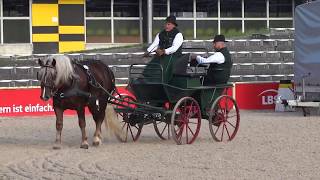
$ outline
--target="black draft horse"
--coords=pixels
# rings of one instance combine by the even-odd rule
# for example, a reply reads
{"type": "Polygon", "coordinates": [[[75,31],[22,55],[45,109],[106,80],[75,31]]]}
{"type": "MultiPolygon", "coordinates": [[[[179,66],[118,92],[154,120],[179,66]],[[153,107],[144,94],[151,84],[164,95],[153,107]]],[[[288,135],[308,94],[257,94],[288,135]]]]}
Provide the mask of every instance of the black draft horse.
{"type": "Polygon", "coordinates": [[[117,134],[121,130],[120,125],[117,125],[118,122],[114,115],[110,115],[110,110],[115,113],[111,105],[108,105],[108,99],[109,97],[106,91],[111,94],[115,89],[115,79],[113,73],[108,66],[100,61],[94,60],[90,60],[82,61],[81,64],[70,60],[68,56],[60,55],[50,56],[46,58],[38,60],[40,67],[37,77],[41,84],[41,94],[40,98],[45,101],[49,100],[52,96],[53,100],[53,106],[56,117],[56,139],[54,149],[61,149],[61,134],[63,126],[63,114],[66,109],[76,110],[82,135],[81,147],[86,149],[89,147],[86,134],[85,109],[87,106],[92,115],[96,125],[96,130],[94,134],[93,141],[93,146],[99,146],[102,141],[101,126],[104,120],[107,128],[107,120],[109,125],[112,124],[114,125],[109,127],[117,134]]]}

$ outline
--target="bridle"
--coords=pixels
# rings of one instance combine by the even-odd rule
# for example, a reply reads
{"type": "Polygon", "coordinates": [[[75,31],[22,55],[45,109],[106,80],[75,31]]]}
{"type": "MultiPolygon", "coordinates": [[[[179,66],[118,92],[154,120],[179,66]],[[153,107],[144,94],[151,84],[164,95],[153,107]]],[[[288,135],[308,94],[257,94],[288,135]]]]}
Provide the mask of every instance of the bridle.
{"type": "MultiPolygon", "coordinates": [[[[51,65],[47,65],[48,64],[44,65],[40,65],[41,68],[44,68],[42,67],[46,68],[45,71],[43,78],[44,76],[44,82],[40,81],[41,82],[41,86],[48,88],[52,90],[55,89],[54,83],[49,83],[47,82],[47,78],[48,68],[55,69],[55,67],[51,65]]],[[[37,79],[40,80],[39,73],[38,71],[37,74],[37,79]]]]}

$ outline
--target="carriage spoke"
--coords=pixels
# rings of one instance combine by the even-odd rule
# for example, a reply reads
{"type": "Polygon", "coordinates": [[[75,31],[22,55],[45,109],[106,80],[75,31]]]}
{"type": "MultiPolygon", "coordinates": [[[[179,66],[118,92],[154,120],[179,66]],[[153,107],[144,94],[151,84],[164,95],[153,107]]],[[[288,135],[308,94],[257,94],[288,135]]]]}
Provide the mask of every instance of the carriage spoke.
{"type": "Polygon", "coordinates": [[[223,108],[223,117],[225,120],[227,116],[227,112],[226,108],[223,108]]]}
{"type": "MultiPolygon", "coordinates": [[[[161,136],[163,134],[165,130],[168,125],[167,122],[161,133],[161,136]]],[[[169,129],[169,128],[168,127],[168,129],[169,129]]]]}
{"type": "Polygon", "coordinates": [[[179,128],[179,133],[177,134],[182,135],[184,128],[185,124],[182,124],[179,128]]]}
{"type": "Polygon", "coordinates": [[[216,135],[220,127],[221,126],[218,126],[214,134],[216,135]]]}
{"type": "Polygon", "coordinates": [[[177,135],[178,137],[178,141],[181,142],[182,136],[183,135],[177,135]]]}
{"type": "Polygon", "coordinates": [[[123,130],[126,124],[123,120],[124,123],[122,127],[122,131],[123,130]]]}
{"type": "Polygon", "coordinates": [[[182,127],[182,130],[184,125],[183,123],[180,127],[179,125],[177,131],[176,129],[176,134],[179,134],[177,132],[179,131],[180,134],[181,130],[182,127]]]}
{"type": "Polygon", "coordinates": [[[199,116],[200,108],[199,110],[197,106],[194,106],[195,114],[194,113],[192,117],[196,117],[199,116]]]}
{"type": "Polygon", "coordinates": [[[175,134],[177,138],[178,141],[181,142],[182,135],[183,129],[182,125],[181,127],[178,128],[180,129],[175,130],[175,134]]]}
{"type": "Polygon", "coordinates": [[[224,126],[226,130],[227,134],[229,138],[230,141],[231,137],[226,125],[225,123],[224,126]]]}
{"type": "Polygon", "coordinates": [[[218,105],[218,109],[220,110],[223,115],[224,113],[223,108],[221,108],[220,102],[218,105]]]}
{"type": "Polygon", "coordinates": [[[169,139],[169,131],[171,130],[170,128],[170,124],[164,121],[154,121],[154,127],[156,134],[161,138],[159,139],[165,140],[169,139]],[[158,123],[159,122],[161,123],[158,123]]]}
{"type": "Polygon", "coordinates": [[[139,127],[137,127],[137,124],[132,127],[135,127],[138,131],[139,129],[139,127]]]}
{"type": "Polygon", "coordinates": [[[235,126],[227,120],[226,122],[230,125],[235,129],[237,127],[235,126]]]}
{"type": "Polygon", "coordinates": [[[131,134],[131,136],[134,142],[135,138],[134,136],[131,128],[129,124],[128,126],[131,134]]]}
{"type": "Polygon", "coordinates": [[[189,125],[188,128],[193,136],[195,135],[189,125]]]}
{"type": "Polygon", "coordinates": [[[230,111],[226,108],[225,111],[225,119],[229,118],[228,117],[228,115],[230,111]]]}
{"type": "MultiPolygon", "coordinates": [[[[193,106],[194,102],[192,101],[191,105],[189,106],[189,110],[187,116],[187,118],[191,118],[190,117],[191,112],[193,112],[193,106]]],[[[186,107],[186,109],[187,109],[187,108],[186,107]]]]}
{"type": "Polygon", "coordinates": [[[181,128],[177,136],[179,137],[179,141],[181,142],[183,132],[184,128],[182,125],[182,130],[181,128]]]}
{"type": "Polygon", "coordinates": [[[186,125],[186,129],[185,127],[186,131],[186,144],[188,144],[188,129],[189,127],[187,123],[186,125]]]}
{"type": "Polygon", "coordinates": [[[217,117],[219,113],[216,111],[215,111],[212,116],[212,118],[213,118],[217,117]]]}
{"type": "Polygon", "coordinates": [[[186,101],[184,101],[184,107],[183,105],[184,109],[183,115],[184,114],[185,116],[186,112],[186,109],[187,111],[186,106],[186,101]]]}
{"type": "Polygon", "coordinates": [[[223,140],[224,130],[224,125],[226,124],[223,124],[222,128],[221,141],[223,140]]]}
{"type": "Polygon", "coordinates": [[[127,142],[128,132],[129,125],[128,127],[127,125],[126,132],[125,142],[127,142]]]}
{"type": "Polygon", "coordinates": [[[229,116],[226,117],[228,118],[232,118],[237,116],[236,113],[235,115],[229,116]]]}
{"type": "Polygon", "coordinates": [[[224,118],[226,114],[226,108],[228,107],[223,107],[223,103],[221,106],[220,104],[220,108],[223,115],[224,118]]]}

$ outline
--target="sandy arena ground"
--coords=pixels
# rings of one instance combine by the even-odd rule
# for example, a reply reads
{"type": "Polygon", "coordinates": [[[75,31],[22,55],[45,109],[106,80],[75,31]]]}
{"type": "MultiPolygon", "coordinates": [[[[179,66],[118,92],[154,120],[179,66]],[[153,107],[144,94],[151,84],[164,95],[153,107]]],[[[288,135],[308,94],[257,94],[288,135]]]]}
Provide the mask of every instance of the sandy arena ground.
{"type": "MultiPolygon", "coordinates": [[[[160,140],[155,133],[152,125],[145,126],[138,142],[134,143],[120,143],[113,139],[104,139],[103,145],[97,148],[90,146],[88,150],[80,149],[80,131],[77,120],[73,117],[66,117],[64,122],[63,137],[63,148],[59,150],[52,150],[52,144],[55,138],[55,116],[36,118],[25,117],[13,118],[0,117],[0,179],[115,179],[228,179],[320,179],[320,118],[316,115],[304,118],[300,112],[277,113],[269,111],[241,111],[241,120],[239,132],[233,142],[225,143],[218,143],[213,141],[209,133],[207,122],[203,121],[201,131],[194,144],[178,146],[172,140],[166,141],[160,140]]],[[[89,116],[86,123],[91,145],[94,128],[93,120],[89,116]]]]}

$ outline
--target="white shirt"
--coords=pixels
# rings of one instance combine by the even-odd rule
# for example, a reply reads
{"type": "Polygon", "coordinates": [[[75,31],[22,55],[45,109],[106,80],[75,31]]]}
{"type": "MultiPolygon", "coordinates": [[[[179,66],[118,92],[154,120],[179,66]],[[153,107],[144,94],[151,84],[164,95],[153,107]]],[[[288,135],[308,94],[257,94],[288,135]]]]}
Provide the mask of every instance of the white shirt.
{"type": "Polygon", "coordinates": [[[221,64],[225,62],[225,58],[223,54],[221,52],[217,52],[207,58],[202,57],[198,55],[196,58],[196,59],[199,64],[214,63],[221,64]]]}
{"type": "MultiPolygon", "coordinates": [[[[165,54],[167,55],[175,53],[180,47],[182,44],[184,40],[183,37],[182,33],[177,33],[173,41],[172,46],[166,49],[165,50],[165,54]]],[[[160,41],[159,37],[159,33],[158,33],[155,38],[152,44],[148,47],[147,51],[150,53],[156,51],[154,50],[158,49],[158,46],[160,41]]]]}

